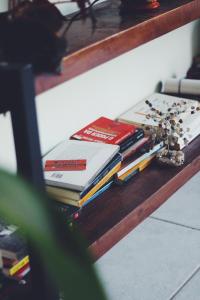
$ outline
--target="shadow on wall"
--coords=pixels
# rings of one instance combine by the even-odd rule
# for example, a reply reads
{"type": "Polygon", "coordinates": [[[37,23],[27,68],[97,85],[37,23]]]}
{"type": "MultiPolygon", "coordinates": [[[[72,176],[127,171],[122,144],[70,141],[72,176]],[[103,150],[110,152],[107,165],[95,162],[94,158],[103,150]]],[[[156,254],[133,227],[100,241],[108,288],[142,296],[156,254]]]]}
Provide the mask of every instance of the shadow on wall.
{"type": "Polygon", "coordinates": [[[191,42],[192,52],[193,56],[197,56],[195,55],[200,54],[200,20],[196,22],[196,26],[194,26],[193,32],[191,38],[191,42]]]}

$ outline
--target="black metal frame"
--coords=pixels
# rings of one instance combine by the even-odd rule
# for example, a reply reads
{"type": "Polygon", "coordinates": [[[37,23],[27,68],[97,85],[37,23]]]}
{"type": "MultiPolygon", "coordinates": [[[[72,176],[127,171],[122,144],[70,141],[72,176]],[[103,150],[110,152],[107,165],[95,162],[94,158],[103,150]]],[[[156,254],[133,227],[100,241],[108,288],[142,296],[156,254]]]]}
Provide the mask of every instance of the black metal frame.
{"type": "MultiPolygon", "coordinates": [[[[32,69],[30,65],[8,64],[0,64],[0,89],[1,93],[0,108],[0,113],[5,113],[7,110],[11,112],[13,130],[17,163],[18,173],[31,182],[37,188],[42,191],[44,190],[44,183],[41,159],[41,155],[38,130],[35,103],[34,78],[32,73],[32,69]]],[[[31,297],[35,300],[55,300],[59,298],[58,295],[53,286],[48,280],[47,274],[44,269],[39,255],[36,251],[34,246],[29,241],[29,249],[31,269],[31,284],[32,288],[31,297]]]]}

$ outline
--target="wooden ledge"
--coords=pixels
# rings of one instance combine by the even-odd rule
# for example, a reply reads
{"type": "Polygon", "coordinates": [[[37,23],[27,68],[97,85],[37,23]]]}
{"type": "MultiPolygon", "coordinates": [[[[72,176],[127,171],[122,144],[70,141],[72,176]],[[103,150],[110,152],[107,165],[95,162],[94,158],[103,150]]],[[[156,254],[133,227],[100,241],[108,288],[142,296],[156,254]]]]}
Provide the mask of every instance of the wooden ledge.
{"type": "Polygon", "coordinates": [[[74,22],[67,35],[67,39],[69,47],[69,54],[63,59],[63,71],[62,75],[41,75],[37,77],[35,81],[36,89],[36,93],[39,94],[91,69],[143,44],[192,21],[200,17],[200,0],[175,0],[171,1],[165,0],[161,0],[161,8],[153,12],[143,13],[138,13],[132,17],[119,17],[119,2],[109,2],[99,4],[95,10],[97,21],[96,30],[92,31],[90,18],[84,22],[81,20],[74,22]]]}
{"type": "Polygon", "coordinates": [[[179,188],[191,178],[196,173],[200,170],[200,135],[185,149],[186,161],[182,167],[174,168],[164,168],[160,167],[155,163],[152,164],[142,172],[138,174],[128,183],[121,186],[114,186],[109,190],[89,204],[84,208],[78,221],[78,225],[88,241],[90,250],[95,260],[99,258],[140,223],[157,209],[162,204],[179,188]]]}

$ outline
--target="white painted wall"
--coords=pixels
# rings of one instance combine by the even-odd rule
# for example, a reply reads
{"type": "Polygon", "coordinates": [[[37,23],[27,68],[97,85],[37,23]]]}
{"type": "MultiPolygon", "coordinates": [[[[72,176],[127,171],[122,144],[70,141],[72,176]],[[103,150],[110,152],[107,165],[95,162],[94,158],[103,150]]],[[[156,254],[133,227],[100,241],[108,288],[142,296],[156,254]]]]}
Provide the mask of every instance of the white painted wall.
{"type": "MultiPolygon", "coordinates": [[[[186,72],[190,65],[192,60],[192,56],[197,52],[198,43],[197,38],[198,22],[196,21],[191,23],[137,48],[119,57],[65,83],[44,93],[37,97],[36,101],[38,118],[42,152],[44,153],[61,140],[66,138],[71,134],[91,121],[102,115],[112,118],[116,117],[142,98],[155,91],[158,82],[172,76],[184,77],[186,72]]],[[[0,135],[1,139],[0,154],[0,166],[13,171],[16,167],[11,126],[8,114],[6,117],[0,116],[0,135]]]]}
{"type": "Polygon", "coordinates": [[[0,0],[0,12],[3,12],[8,10],[8,0],[0,0]]]}

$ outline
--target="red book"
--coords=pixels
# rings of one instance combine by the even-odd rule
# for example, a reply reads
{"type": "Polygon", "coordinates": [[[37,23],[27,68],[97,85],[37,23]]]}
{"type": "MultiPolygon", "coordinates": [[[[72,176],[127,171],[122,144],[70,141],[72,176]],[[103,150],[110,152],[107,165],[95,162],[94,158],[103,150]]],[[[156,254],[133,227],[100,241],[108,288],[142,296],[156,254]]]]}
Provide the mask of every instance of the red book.
{"type": "Polygon", "coordinates": [[[121,143],[127,138],[135,133],[136,128],[135,126],[131,124],[127,124],[109,119],[104,117],[100,117],[100,118],[89,124],[88,125],[71,136],[71,139],[73,139],[85,141],[100,142],[117,145],[121,143]]]}

